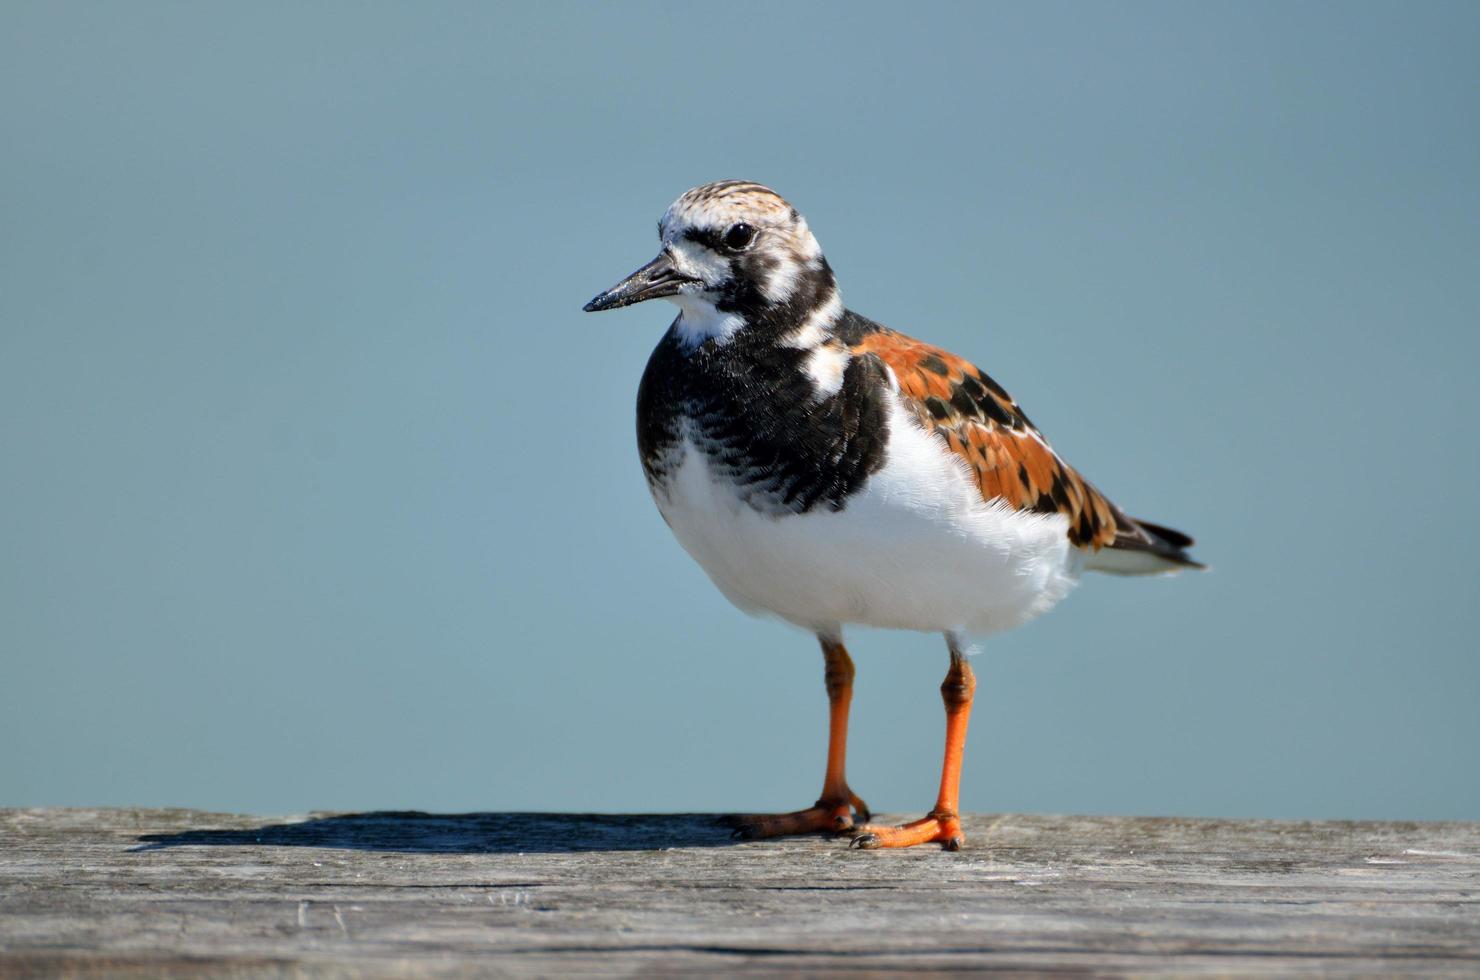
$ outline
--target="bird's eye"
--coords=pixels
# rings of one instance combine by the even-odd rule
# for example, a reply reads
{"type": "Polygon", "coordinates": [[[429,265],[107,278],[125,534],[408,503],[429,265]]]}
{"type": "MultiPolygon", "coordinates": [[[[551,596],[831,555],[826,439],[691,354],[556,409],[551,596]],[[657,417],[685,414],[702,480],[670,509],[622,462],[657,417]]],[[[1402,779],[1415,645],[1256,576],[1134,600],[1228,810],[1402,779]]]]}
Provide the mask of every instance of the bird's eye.
{"type": "Polygon", "coordinates": [[[756,235],[756,230],[747,223],[741,222],[731,226],[725,233],[723,237],[724,246],[732,250],[739,251],[748,247],[753,241],[756,235]]]}

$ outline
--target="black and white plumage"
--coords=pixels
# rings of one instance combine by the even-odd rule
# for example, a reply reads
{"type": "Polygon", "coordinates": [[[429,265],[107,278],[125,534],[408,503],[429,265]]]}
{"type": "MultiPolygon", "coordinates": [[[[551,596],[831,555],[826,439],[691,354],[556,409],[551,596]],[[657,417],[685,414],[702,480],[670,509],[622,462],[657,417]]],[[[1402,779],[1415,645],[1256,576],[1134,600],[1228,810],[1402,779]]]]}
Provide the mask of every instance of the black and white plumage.
{"type": "Polygon", "coordinates": [[[686,191],[662,216],[659,257],[586,305],[591,312],[662,297],[680,309],[649,361],[638,393],[638,449],[653,497],[674,534],[726,596],[745,610],[772,614],[835,641],[846,624],[981,635],[1016,626],[1047,610],[1067,594],[1085,569],[1148,574],[1197,566],[1184,550],[1193,542],[1178,532],[1129,518],[1059,458],[1009,395],[987,375],[960,358],[881,326],[844,308],[833,273],[804,218],[774,191],[749,181],[720,181],[686,191]]]}

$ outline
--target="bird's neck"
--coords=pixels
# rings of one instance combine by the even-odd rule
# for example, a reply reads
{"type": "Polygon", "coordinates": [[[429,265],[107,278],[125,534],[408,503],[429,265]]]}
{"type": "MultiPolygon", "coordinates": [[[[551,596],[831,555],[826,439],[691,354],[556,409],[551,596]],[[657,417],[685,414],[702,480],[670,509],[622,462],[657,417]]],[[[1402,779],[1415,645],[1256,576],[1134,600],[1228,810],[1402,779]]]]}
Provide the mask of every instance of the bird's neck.
{"type": "Polygon", "coordinates": [[[742,339],[748,347],[777,345],[808,349],[827,343],[833,337],[833,329],[843,315],[844,309],[835,279],[824,259],[816,267],[805,269],[793,278],[787,292],[779,299],[767,296],[756,289],[733,288],[716,297],[686,296],[672,297],[681,309],[674,326],[675,333],[686,345],[693,346],[710,343],[720,347],[742,339]]]}

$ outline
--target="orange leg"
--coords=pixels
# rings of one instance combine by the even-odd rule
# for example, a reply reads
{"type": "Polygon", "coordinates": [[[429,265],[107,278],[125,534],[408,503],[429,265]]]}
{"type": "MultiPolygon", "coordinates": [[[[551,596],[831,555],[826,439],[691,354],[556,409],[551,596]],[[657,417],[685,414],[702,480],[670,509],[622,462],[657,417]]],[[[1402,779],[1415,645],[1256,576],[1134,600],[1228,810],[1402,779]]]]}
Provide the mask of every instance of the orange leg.
{"type": "Polygon", "coordinates": [[[926,817],[898,827],[868,825],[858,828],[858,834],[852,839],[852,846],[863,848],[906,847],[929,842],[941,842],[947,850],[958,850],[965,844],[958,813],[960,775],[969,719],[976,686],[974,674],[955,637],[947,633],[951,657],[950,668],[941,688],[946,714],[946,741],[939,794],[934,808],[926,817]]]}
{"type": "Polygon", "coordinates": [[[736,828],[733,836],[749,839],[822,831],[845,832],[853,829],[855,811],[860,822],[866,822],[870,815],[866,804],[848,786],[845,775],[845,761],[849,711],[855,670],[851,659],[840,640],[819,637],[825,660],[825,683],[830,704],[828,758],[821,796],[813,806],[803,810],[780,814],[744,814],[725,818],[725,823],[736,828]]]}

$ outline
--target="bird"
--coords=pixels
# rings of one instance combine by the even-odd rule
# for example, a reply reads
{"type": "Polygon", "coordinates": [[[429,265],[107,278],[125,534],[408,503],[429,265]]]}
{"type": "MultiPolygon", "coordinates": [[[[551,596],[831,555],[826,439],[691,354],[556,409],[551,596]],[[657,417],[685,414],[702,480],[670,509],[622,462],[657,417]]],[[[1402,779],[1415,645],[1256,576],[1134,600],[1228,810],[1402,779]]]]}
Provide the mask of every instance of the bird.
{"type": "Polygon", "coordinates": [[[964,358],[875,322],[844,307],[836,278],[803,214],[759,182],[731,179],[702,184],[681,194],[661,215],[658,256],[585,304],[585,312],[608,311],[662,297],[679,308],[647,362],[637,393],[637,445],[649,492],[674,536],[725,597],[745,612],[768,615],[814,634],[822,650],[829,711],[828,752],[821,795],[812,806],[784,814],[738,814],[727,819],[736,837],[751,839],[819,832],[845,835],[861,850],[935,843],[956,851],[965,844],[959,811],[960,771],[977,680],[970,664],[971,640],[1025,624],[1063,600],[1086,569],[1132,576],[1203,568],[1188,552],[1193,538],[1171,528],[1129,517],[1060,457],[1006,389],[964,358]],[[940,633],[950,656],[941,691],[946,717],[945,749],[937,801],[924,817],[898,826],[877,824],[846,778],[846,741],[855,670],[842,631],[852,626],[940,633]]]}

